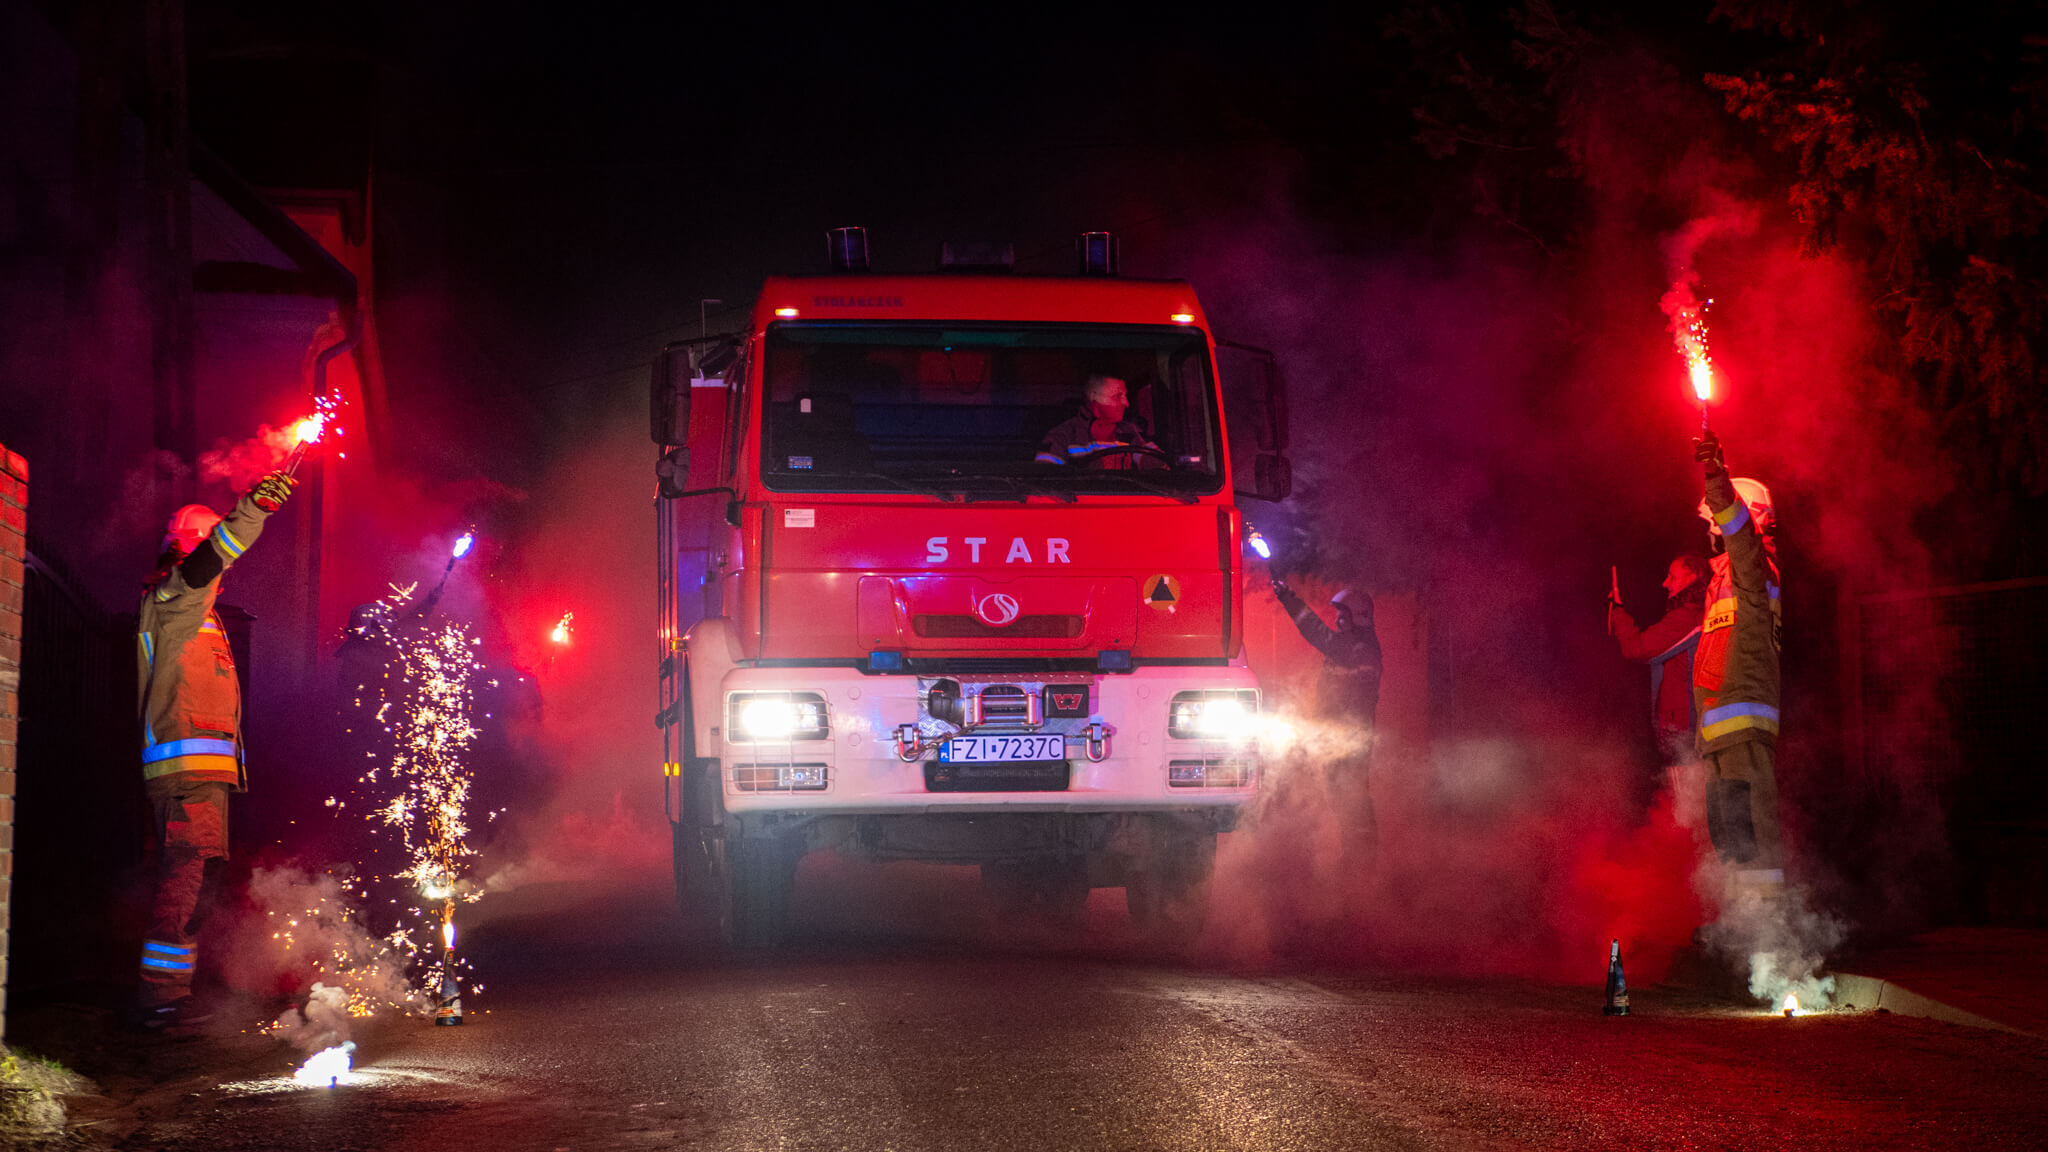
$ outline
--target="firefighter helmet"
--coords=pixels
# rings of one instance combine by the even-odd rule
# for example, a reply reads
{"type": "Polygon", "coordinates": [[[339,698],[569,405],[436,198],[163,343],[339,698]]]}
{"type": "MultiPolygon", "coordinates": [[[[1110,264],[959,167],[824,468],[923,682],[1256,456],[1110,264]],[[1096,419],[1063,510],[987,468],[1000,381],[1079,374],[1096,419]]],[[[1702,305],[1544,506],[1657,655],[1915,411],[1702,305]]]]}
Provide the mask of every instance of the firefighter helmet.
{"type": "Polygon", "coordinates": [[[171,517],[167,525],[162,547],[167,550],[174,549],[181,554],[189,554],[209,535],[223,517],[205,505],[190,504],[179,508],[171,517]]]}
{"type": "Polygon", "coordinates": [[[1348,587],[1340,589],[1330,597],[1329,603],[1334,609],[1349,613],[1356,619],[1370,624],[1373,617],[1373,600],[1369,594],[1348,587]]]}
{"type": "MultiPolygon", "coordinates": [[[[1775,519],[1771,493],[1763,483],[1748,477],[1734,477],[1731,481],[1738,497],[1747,507],[1759,533],[1768,536],[1774,534],[1775,519]]],[[[1697,509],[1699,516],[1708,522],[1712,534],[1718,536],[1720,532],[1711,510],[1703,498],[1697,509]]]]}
{"type": "Polygon", "coordinates": [[[365,634],[384,620],[388,612],[386,606],[380,602],[371,602],[357,606],[352,610],[347,630],[352,634],[357,635],[365,634]]]}

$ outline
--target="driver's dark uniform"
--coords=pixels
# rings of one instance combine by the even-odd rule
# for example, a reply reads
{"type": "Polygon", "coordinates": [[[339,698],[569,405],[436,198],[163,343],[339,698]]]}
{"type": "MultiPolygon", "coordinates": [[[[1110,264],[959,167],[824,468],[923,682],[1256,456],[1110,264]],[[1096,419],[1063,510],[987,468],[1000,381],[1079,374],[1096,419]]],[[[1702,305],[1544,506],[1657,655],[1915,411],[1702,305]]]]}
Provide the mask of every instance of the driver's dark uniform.
{"type": "MultiPolygon", "coordinates": [[[[1069,459],[1121,445],[1156,449],[1135,423],[1127,419],[1114,422],[1096,419],[1085,403],[1074,415],[1048,432],[1036,457],[1039,462],[1066,464],[1069,459]]],[[[1091,467],[1114,470],[1134,469],[1142,452],[1110,453],[1089,463],[1091,467]]]]}

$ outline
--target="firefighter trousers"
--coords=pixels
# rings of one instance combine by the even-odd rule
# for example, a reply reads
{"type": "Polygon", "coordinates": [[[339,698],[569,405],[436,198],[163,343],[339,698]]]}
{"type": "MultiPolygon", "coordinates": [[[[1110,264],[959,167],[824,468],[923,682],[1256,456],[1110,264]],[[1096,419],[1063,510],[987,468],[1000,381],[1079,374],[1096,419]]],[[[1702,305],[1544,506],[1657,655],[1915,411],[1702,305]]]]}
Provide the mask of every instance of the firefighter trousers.
{"type": "Polygon", "coordinates": [[[146,1007],[168,1003],[190,995],[198,958],[197,933],[203,918],[201,898],[210,870],[216,875],[228,852],[228,785],[216,782],[189,783],[172,776],[145,781],[152,812],[157,872],[140,963],[141,999],[146,1007]]]}
{"type": "Polygon", "coordinates": [[[1706,811],[1710,837],[1722,861],[1749,870],[1779,870],[1784,865],[1779,821],[1773,745],[1753,739],[1706,754],[1706,811]]]}

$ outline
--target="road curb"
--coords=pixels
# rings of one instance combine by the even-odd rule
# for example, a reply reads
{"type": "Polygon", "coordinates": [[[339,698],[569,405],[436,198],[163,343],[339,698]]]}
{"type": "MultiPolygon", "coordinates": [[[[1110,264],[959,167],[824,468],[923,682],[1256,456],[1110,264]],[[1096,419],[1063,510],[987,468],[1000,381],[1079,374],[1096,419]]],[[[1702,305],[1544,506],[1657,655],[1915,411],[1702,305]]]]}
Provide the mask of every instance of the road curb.
{"type": "Polygon", "coordinates": [[[2037,1035],[1939,1001],[1885,979],[1851,973],[1832,973],[1835,984],[1834,1006],[1843,1010],[1868,1011],[1885,1010],[1896,1014],[1933,1019],[1965,1026],[1995,1030],[2037,1039],[2043,1038],[2037,1035]]]}

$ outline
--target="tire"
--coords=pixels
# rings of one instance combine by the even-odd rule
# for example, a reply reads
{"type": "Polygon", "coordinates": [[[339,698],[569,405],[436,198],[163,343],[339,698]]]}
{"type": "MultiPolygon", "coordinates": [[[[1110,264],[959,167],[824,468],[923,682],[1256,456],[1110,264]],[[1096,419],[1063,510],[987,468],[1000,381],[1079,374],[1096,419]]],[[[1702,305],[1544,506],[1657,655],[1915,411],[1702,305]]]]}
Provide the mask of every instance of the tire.
{"type": "Polygon", "coordinates": [[[796,867],[803,853],[802,841],[787,837],[760,838],[728,837],[724,842],[726,894],[725,941],[732,948],[751,951],[774,949],[787,939],[792,922],[792,904],[796,867]]]}

